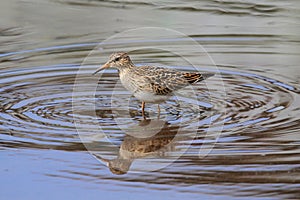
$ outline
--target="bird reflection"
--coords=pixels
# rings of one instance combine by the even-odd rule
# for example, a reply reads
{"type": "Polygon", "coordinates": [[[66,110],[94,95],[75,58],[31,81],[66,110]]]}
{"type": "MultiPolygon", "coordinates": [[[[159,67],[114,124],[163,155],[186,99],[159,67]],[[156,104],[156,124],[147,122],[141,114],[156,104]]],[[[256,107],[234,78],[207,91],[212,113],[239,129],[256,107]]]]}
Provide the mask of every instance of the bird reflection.
{"type": "Polygon", "coordinates": [[[158,119],[158,120],[145,119],[137,125],[131,127],[125,136],[119,150],[117,158],[109,160],[110,159],[105,159],[97,155],[94,155],[106,163],[112,173],[120,175],[125,174],[129,171],[131,165],[135,159],[142,158],[148,156],[160,157],[165,155],[166,152],[174,151],[175,149],[174,139],[178,131],[179,126],[172,126],[166,122],[158,119]],[[147,136],[143,137],[140,136],[147,136]]]}

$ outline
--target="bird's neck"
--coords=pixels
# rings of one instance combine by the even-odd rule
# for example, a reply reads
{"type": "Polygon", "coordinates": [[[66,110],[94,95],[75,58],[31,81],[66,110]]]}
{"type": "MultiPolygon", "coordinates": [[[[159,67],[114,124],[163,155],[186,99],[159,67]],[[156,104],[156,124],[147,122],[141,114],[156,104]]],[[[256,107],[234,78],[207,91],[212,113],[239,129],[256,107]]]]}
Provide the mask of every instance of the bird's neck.
{"type": "Polygon", "coordinates": [[[118,67],[118,71],[121,73],[123,73],[131,70],[136,67],[133,63],[128,63],[128,64],[118,67]]]}

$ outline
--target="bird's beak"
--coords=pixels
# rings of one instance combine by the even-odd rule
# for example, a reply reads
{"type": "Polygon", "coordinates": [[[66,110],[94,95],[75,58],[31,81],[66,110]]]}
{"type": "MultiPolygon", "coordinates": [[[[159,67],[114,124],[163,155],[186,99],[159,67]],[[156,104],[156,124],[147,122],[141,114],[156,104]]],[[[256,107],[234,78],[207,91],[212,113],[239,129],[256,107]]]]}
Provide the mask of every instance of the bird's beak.
{"type": "Polygon", "coordinates": [[[94,154],[94,156],[103,162],[104,162],[107,167],[109,167],[109,164],[110,160],[108,159],[103,158],[100,156],[94,154]]]}
{"type": "Polygon", "coordinates": [[[97,69],[93,74],[94,75],[101,71],[102,70],[103,70],[110,67],[110,63],[108,62],[106,63],[97,69]]]}

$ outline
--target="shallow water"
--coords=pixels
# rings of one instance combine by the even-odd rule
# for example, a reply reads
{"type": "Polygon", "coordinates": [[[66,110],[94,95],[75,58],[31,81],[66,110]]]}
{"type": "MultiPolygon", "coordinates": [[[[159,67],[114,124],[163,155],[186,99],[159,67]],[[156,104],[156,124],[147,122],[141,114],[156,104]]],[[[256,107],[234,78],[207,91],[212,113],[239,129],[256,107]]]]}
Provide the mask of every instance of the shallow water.
{"type": "Polygon", "coordinates": [[[170,198],[237,199],[299,199],[300,176],[299,119],[300,94],[299,85],[299,3],[295,1],[200,1],[171,1],[111,1],[85,1],[81,0],[43,1],[3,1],[1,9],[5,15],[0,22],[0,39],[1,43],[0,62],[0,91],[1,95],[0,120],[1,187],[0,198],[26,199],[81,198],[99,199],[104,195],[115,199],[120,196],[136,199],[170,198]],[[119,84],[117,70],[110,69],[96,76],[91,75],[99,65],[104,63],[113,51],[129,51],[135,64],[153,63],[180,70],[191,71],[215,72],[216,76],[180,92],[161,106],[159,119],[156,105],[146,104],[147,121],[141,117],[140,103],[119,84]],[[110,169],[103,164],[110,161],[110,169]],[[135,29],[147,25],[147,29],[135,29]],[[162,27],[167,29],[148,27],[162,27]]]}

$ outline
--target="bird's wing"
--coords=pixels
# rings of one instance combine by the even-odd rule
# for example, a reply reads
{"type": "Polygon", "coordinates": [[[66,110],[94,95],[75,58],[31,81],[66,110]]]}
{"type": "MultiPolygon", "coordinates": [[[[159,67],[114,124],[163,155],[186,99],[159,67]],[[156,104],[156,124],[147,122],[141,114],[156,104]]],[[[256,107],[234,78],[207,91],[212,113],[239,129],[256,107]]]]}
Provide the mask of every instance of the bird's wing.
{"type": "Polygon", "coordinates": [[[206,74],[196,73],[182,72],[175,70],[166,68],[147,66],[143,66],[145,67],[138,67],[140,68],[139,73],[140,76],[144,76],[146,80],[144,82],[144,86],[157,95],[167,95],[172,93],[172,92],[187,86],[190,84],[198,82],[203,80],[211,76],[213,76],[213,74],[206,74]]]}
{"type": "Polygon", "coordinates": [[[168,95],[172,93],[172,92],[188,85],[189,84],[187,80],[183,77],[181,72],[174,70],[165,68],[157,67],[147,67],[147,71],[146,69],[143,74],[146,79],[145,83],[147,88],[152,92],[156,94],[157,95],[168,95]]]}
{"type": "Polygon", "coordinates": [[[153,92],[157,95],[167,95],[172,93],[173,91],[173,90],[167,87],[160,84],[155,83],[151,82],[153,83],[150,83],[150,87],[153,92]]]}

